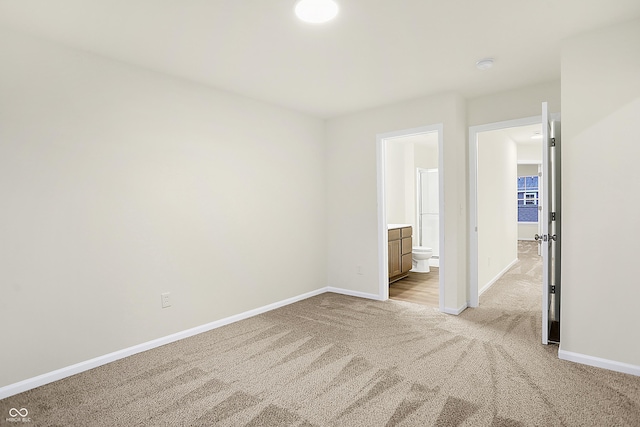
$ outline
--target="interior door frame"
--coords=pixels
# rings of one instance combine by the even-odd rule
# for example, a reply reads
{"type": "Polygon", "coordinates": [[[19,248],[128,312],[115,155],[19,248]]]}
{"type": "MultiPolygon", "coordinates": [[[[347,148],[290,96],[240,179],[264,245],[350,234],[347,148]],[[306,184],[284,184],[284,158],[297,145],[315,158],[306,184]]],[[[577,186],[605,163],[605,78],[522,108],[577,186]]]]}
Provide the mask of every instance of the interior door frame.
{"type": "MultiPolygon", "coordinates": [[[[472,126],[469,127],[468,147],[469,157],[469,163],[468,167],[469,173],[469,255],[469,286],[467,290],[468,299],[467,303],[468,307],[478,307],[479,303],[478,274],[478,262],[477,201],[478,145],[478,134],[484,132],[497,130],[514,127],[533,125],[542,123],[542,115],[537,115],[523,118],[472,126]]],[[[559,114],[553,113],[549,115],[553,119],[559,119],[559,114]]]]}
{"type": "Polygon", "coordinates": [[[445,252],[444,233],[445,217],[444,194],[444,156],[443,123],[436,124],[384,133],[376,134],[377,188],[378,230],[378,244],[379,286],[378,299],[385,301],[389,299],[388,266],[388,230],[386,214],[386,191],[385,187],[386,177],[386,145],[391,139],[433,132],[438,132],[438,158],[439,180],[440,233],[439,240],[440,247],[439,288],[439,310],[445,313],[445,277],[444,264],[445,252]]]}

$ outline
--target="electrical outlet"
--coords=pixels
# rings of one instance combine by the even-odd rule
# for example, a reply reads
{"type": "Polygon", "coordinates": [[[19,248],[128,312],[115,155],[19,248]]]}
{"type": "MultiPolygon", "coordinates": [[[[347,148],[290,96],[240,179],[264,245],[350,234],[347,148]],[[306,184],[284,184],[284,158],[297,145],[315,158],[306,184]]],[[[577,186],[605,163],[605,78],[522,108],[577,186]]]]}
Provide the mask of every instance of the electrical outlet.
{"type": "Polygon", "coordinates": [[[170,294],[168,291],[167,293],[163,293],[161,294],[161,298],[162,308],[166,308],[171,306],[170,299],[170,294]]]}
{"type": "Polygon", "coordinates": [[[359,275],[363,275],[363,273],[362,266],[360,265],[358,265],[356,271],[357,269],[357,274],[359,275]]]}

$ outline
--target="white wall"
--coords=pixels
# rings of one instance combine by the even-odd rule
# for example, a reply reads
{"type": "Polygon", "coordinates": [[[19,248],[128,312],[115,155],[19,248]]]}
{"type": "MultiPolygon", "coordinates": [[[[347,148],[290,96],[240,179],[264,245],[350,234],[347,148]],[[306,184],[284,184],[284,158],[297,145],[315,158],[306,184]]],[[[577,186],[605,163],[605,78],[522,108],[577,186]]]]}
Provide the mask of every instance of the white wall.
{"type": "Polygon", "coordinates": [[[415,173],[413,144],[405,142],[400,138],[391,140],[387,143],[386,150],[385,189],[387,197],[385,201],[387,216],[387,223],[392,224],[408,224],[413,226],[415,231],[415,173]]]}
{"type": "Polygon", "coordinates": [[[515,142],[497,132],[490,131],[478,133],[478,165],[477,180],[478,202],[477,206],[478,240],[478,287],[480,291],[494,281],[517,259],[517,207],[516,203],[517,181],[517,151],[515,142]]]}
{"type": "MultiPolygon", "coordinates": [[[[535,164],[542,164],[542,143],[538,144],[518,144],[517,151],[518,149],[518,163],[535,164]]],[[[537,166],[535,166],[536,169],[534,174],[538,173],[537,172],[537,166]]]]}
{"type": "MultiPolygon", "coordinates": [[[[416,179],[415,160],[413,144],[405,144],[404,169],[405,190],[404,192],[405,214],[405,219],[404,223],[411,224],[414,236],[416,235],[417,226],[416,215],[416,179]]],[[[394,144],[391,141],[387,146],[394,144]]]]}
{"type": "Polygon", "coordinates": [[[631,187],[638,181],[637,161],[640,156],[640,145],[638,141],[638,120],[640,113],[640,20],[636,20],[566,40],[562,50],[562,204],[563,208],[562,267],[561,350],[603,359],[640,366],[640,341],[637,330],[640,319],[637,307],[640,296],[636,251],[640,230],[638,215],[640,200],[631,196],[631,187]]]}
{"type": "Polygon", "coordinates": [[[438,150],[437,146],[424,144],[415,144],[414,148],[415,164],[415,168],[432,169],[436,169],[439,167],[438,162],[438,150]]]}
{"type": "MultiPolygon", "coordinates": [[[[0,326],[3,349],[0,353],[0,387],[147,341],[324,287],[326,283],[326,214],[324,122],[306,116],[81,52],[2,31],[0,37],[0,192],[3,206],[0,212],[0,326]],[[160,293],[171,292],[172,308],[161,309],[160,293]]],[[[356,235],[343,235],[342,243],[348,248],[356,235]]]]}
{"type": "Polygon", "coordinates": [[[446,215],[444,219],[447,243],[444,256],[446,276],[445,281],[445,307],[456,311],[466,303],[467,264],[466,259],[466,161],[465,146],[466,124],[464,99],[454,94],[444,94],[332,119],[327,122],[328,214],[329,234],[328,285],[377,295],[379,283],[377,183],[376,172],[376,135],[440,123],[444,125],[444,176],[446,215]],[[357,265],[362,265],[363,275],[357,275],[357,265]]]}
{"type": "Polygon", "coordinates": [[[550,112],[560,112],[560,81],[548,82],[497,93],[467,100],[467,109],[468,126],[472,126],[536,116],[541,116],[541,102],[548,102],[550,112]]]}
{"type": "MultiPolygon", "coordinates": [[[[517,164],[517,177],[527,176],[531,176],[538,175],[538,164],[517,164]]],[[[520,161],[521,145],[517,145],[518,161],[520,161]]],[[[538,150],[541,151],[541,147],[538,147],[538,150]]]]}
{"type": "Polygon", "coordinates": [[[387,197],[385,202],[387,215],[387,222],[395,224],[407,224],[405,200],[406,194],[405,151],[407,147],[404,143],[388,143],[386,153],[386,165],[385,188],[387,197]]]}

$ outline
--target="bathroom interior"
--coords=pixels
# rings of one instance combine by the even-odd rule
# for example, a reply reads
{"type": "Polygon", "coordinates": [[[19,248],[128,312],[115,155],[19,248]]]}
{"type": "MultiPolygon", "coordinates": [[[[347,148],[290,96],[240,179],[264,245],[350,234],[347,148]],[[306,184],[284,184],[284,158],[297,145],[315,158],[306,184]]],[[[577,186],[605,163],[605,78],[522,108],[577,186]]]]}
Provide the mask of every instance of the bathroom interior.
{"type": "Polygon", "coordinates": [[[438,131],[412,135],[386,140],[385,161],[385,204],[389,237],[388,249],[389,271],[389,299],[407,301],[437,308],[439,304],[439,237],[440,231],[439,208],[439,175],[438,131]]]}

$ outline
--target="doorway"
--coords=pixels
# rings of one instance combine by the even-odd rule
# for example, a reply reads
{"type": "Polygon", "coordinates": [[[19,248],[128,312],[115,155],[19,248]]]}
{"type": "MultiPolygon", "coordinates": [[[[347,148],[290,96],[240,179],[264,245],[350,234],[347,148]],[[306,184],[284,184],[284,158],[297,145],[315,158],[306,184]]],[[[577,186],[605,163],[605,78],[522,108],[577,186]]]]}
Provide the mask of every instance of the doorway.
{"type": "Polygon", "coordinates": [[[438,263],[437,292],[437,306],[442,312],[444,308],[444,264],[442,260],[444,233],[443,178],[443,139],[442,124],[432,125],[377,135],[378,218],[379,284],[379,299],[384,300],[389,299],[388,238],[389,224],[403,224],[412,226],[412,246],[419,246],[419,242],[426,243],[418,234],[421,230],[419,226],[418,169],[429,169],[436,171],[437,201],[439,215],[437,241],[427,247],[436,247],[438,257],[433,261],[438,263]]]}
{"type": "Polygon", "coordinates": [[[519,151],[523,163],[540,163],[542,150],[532,137],[540,133],[542,116],[526,118],[470,127],[469,134],[469,178],[470,260],[469,307],[478,307],[480,295],[485,291],[513,266],[517,262],[520,227],[517,221],[518,213],[517,196],[519,151]]]}
{"type": "MultiPolygon", "coordinates": [[[[485,225],[481,223],[481,207],[485,202],[480,183],[481,156],[479,148],[480,136],[485,132],[511,129],[541,123],[540,132],[542,143],[538,149],[541,154],[542,173],[538,176],[530,176],[532,188],[528,192],[527,183],[523,184],[523,207],[534,205],[536,200],[541,200],[541,206],[534,206],[539,214],[540,235],[535,234],[535,239],[541,247],[542,271],[542,343],[559,343],[560,305],[560,237],[560,218],[561,214],[560,201],[560,119],[559,114],[548,114],[548,104],[543,102],[541,116],[471,127],[469,132],[470,210],[470,262],[469,307],[477,307],[479,303],[479,286],[481,278],[480,272],[485,258],[481,256],[481,240],[485,225]]],[[[502,168],[499,163],[496,168],[502,168]]]]}

